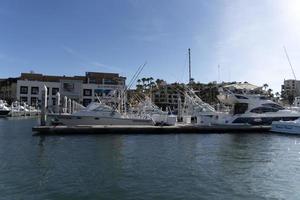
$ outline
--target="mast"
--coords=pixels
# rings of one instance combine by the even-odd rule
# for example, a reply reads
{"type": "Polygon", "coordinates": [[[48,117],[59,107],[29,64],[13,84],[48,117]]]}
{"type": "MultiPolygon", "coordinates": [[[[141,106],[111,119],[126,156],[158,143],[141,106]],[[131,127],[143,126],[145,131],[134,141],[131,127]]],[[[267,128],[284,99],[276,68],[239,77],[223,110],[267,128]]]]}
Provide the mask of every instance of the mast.
{"type": "Polygon", "coordinates": [[[220,83],[221,82],[220,79],[220,65],[218,63],[218,82],[220,83]]]}
{"type": "Polygon", "coordinates": [[[191,55],[190,48],[188,49],[189,61],[189,83],[190,85],[192,81],[191,72],[191,55]]]}
{"type": "Polygon", "coordinates": [[[284,51],[289,64],[294,77],[295,82],[295,86],[294,99],[296,95],[297,97],[297,88],[298,90],[297,85],[297,80],[293,67],[288,54],[286,47],[284,45],[283,49],[284,47],[284,51]]]}

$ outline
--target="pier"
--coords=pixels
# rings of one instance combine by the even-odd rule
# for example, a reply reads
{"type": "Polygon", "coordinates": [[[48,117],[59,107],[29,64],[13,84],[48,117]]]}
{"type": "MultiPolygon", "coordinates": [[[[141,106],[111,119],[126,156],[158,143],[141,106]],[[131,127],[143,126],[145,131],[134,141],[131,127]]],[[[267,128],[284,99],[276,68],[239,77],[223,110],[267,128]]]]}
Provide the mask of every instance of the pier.
{"type": "Polygon", "coordinates": [[[177,126],[141,126],[107,125],[95,125],[91,126],[83,125],[70,127],[66,126],[36,126],[31,129],[37,135],[43,135],[78,134],[179,134],[198,133],[200,134],[217,133],[264,133],[269,131],[271,127],[269,126],[260,126],[238,125],[227,125],[205,126],[179,125],[177,126]]]}

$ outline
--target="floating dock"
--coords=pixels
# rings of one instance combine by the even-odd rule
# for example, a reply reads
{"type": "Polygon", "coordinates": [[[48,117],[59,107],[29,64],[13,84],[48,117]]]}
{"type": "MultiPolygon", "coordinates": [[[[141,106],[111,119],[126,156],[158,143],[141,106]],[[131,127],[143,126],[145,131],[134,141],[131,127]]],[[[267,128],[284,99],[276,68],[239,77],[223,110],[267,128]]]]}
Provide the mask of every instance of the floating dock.
{"type": "Polygon", "coordinates": [[[238,125],[224,125],[202,126],[187,125],[167,126],[141,126],[107,125],[95,125],[91,126],[83,125],[68,127],[70,126],[36,126],[32,128],[33,132],[38,135],[46,135],[69,134],[162,134],[183,133],[181,134],[190,133],[259,133],[266,132],[270,131],[271,127],[269,126],[260,126],[238,125]]]}

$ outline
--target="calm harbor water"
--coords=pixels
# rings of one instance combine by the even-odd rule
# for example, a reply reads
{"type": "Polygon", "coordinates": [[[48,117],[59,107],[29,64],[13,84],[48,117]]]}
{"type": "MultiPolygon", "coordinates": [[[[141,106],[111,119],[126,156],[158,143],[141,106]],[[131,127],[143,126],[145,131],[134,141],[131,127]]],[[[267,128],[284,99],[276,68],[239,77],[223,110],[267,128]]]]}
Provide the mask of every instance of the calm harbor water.
{"type": "Polygon", "coordinates": [[[0,118],[0,199],[95,199],[300,199],[300,137],[271,134],[210,134],[126,135],[83,135],[61,136],[32,136],[31,127],[37,123],[37,119],[8,120],[0,118]]]}

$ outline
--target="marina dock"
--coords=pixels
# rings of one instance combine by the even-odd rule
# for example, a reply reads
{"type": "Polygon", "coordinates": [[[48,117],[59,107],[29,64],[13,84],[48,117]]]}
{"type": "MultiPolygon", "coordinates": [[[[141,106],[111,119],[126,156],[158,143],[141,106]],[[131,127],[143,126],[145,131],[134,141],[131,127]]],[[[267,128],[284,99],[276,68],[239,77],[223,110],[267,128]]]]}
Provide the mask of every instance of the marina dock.
{"type": "Polygon", "coordinates": [[[66,126],[36,126],[32,128],[33,132],[38,135],[45,135],[68,134],[173,134],[204,133],[208,134],[209,133],[259,133],[268,132],[271,127],[269,126],[260,126],[238,125],[228,125],[206,126],[179,125],[177,126],[139,126],[101,125],[88,126],[84,125],[85,126],[74,126],[70,127],[66,126]]]}

